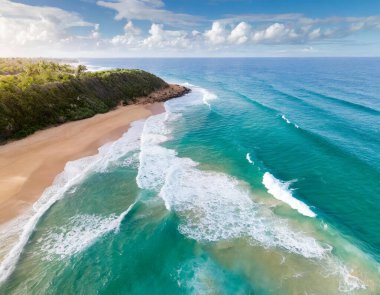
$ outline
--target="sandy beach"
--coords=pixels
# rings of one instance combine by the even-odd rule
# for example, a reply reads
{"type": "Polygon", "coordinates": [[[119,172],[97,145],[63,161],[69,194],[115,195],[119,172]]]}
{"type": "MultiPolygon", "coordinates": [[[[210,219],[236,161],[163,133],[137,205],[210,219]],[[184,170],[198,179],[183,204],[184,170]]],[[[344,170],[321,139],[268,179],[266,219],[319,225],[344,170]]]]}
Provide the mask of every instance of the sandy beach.
{"type": "Polygon", "coordinates": [[[106,143],[117,139],[128,130],[130,123],[157,113],[164,111],[162,101],[187,93],[183,86],[171,85],[171,87],[155,92],[146,97],[142,97],[138,99],[139,104],[121,107],[104,114],[99,114],[89,119],[66,123],[62,125],[37,132],[29,137],[0,146],[0,225],[16,217],[31,206],[41,195],[45,189],[52,184],[56,176],[63,170],[66,163],[83,157],[96,154],[99,147],[106,143]],[[152,101],[161,101],[155,103],[152,101]]]}
{"type": "Polygon", "coordinates": [[[158,105],[134,105],[121,107],[113,111],[80,121],[70,122],[60,126],[37,132],[27,138],[0,146],[0,224],[5,222],[15,217],[25,209],[29,208],[41,195],[46,187],[50,186],[56,176],[62,171],[67,162],[97,153],[98,148],[108,142],[115,140],[128,130],[129,124],[134,121],[145,118],[162,108],[159,102],[158,105]]]}

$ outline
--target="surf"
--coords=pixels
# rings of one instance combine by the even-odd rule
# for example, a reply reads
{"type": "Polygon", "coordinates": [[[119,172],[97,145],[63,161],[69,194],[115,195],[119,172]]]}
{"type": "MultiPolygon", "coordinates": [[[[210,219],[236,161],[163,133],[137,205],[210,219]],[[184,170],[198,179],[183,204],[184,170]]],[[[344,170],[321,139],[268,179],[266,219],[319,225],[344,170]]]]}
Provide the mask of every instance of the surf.
{"type": "Polygon", "coordinates": [[[309,217],[313,218],[317,216],[307,205],[293,196],[289,186],[292,182],[283,182],[274,177],[271,173],[265,172],[262,183],[264,184],[267,189],[269,194],[270,194],[277,199],[287,204],[292,208],[296,210],[303,215],[309,217]]]}
{"type": "MultiPolygon", "coordinates": [[[[135,121],[131,126],[127,132],[119,139],[111,143],[106,144],[98,149],[98,154],[67,163],[62,173],[57,176],[52,185],[46,189],[40,198],[33,206],[26,217],[21,219],[23,223],[17,222],[11,224],[12,228],[6,230],[11,232],[18,231],[18,237],[16,241],[5,255],[0,265],[0,283],[5,282],[15,269],[24,249],[42,216],[57,202],[63,198],[66,193],[85,180],[87,176],[93,173],[105,171],[111,165],[123,156],[129,152],[140,148],[140,142],[141,134],[145,125],[143,121],[135,121]]],[[[188,101],[188,105],[181,107],[187,107],[194,104],[202,103],[210,107],[208,100],[217,99],[216,95],[201,87],[193,86],[195,100],[188,101]]],[[[170,105],[175,105],[175,98],[170,105]]],[[[145,138],[144,140],[150,140],[145,138]]]]}
{"type": "Polygon", "coordinates": [[[17,241],[4,257],[0,265],[0,283],[4,282],[13,272],[27,243],[41,218],[53,205],[64,197],[66,192],[78,185],[91,173],[104,171],[118,159],[127,153],[138,148],[140,135],[142,128],[142,122],[137,120],[131,127],[120,139],[99,148],[98,154],[79,159],[79,160],[68,162],[65,166],[64,171],[56,177],[52,185],[46,189],[38,201],[33,206],[32,210],[28,213],[30,217],[25,218],[25,222],[21,227],[19,223],[17,226],[20,231],[17,241]]]}
{"type": "MultiPolygon", "coordinates": [[[[172,107],[169,113],[152,116],[146,120],[141,138],[140,163],[136,181],[140,188],[158,192],[168,210],[173,210],[178,213],[201,209],[205,219],[196,219],[198,223],[190,218],[185,218],[187,222],[180,226],[180,231],[192,238],[199,241],[213,241],[243,237],[251,238],[255,241],[259,241],[264,247],[279,247],[306,257],[321,258],[332,249],[325,248],[320,245],[312,238],[295,233],[288,230],[284,221],[277,221],[274,216],[267,219],[262,216],[270,213],[263,213],[255,218],[258,210],[265,210],[251,200],[248,193],[238,188],[240,185],[238,181],[226,175],[212,172],[204,172],[196,168],[199,164],[188,158],[179,158],[176,151],[165,148],[159,145],[170,139],[171,130],[169,126],[171,121],[177,117],[172,113],[176,110],[172,107]],[[265,235],[268,230],[275,238],[270,238],[265,235]],[[240,212],[237,216],[235,212],[240,212]]],[[[178,105],[178,101],[172,103],[178,105]]]]}
{"type": "MultiPolygon", "coordinates": [[[[179,99],[173,103],[176,107],[165,105],[167,112],[147,119],[143,129],[140,152],[140,163],[136,180],[140,188],[156,192],[163,201],[168,212],[179,217],[180,221],[178,229],[183,235],[200,243],[216,243],[241,239],[245,240],[253,246],[259,245],[265,249],[279,250],[291,254],[300,256],[307,260],[318,261],[318,265],[328,265],[328,276],[335,276],[339,280],[340,288],[343,292],[367,288],[366,284],[359,278],[353,275],[348,269],[333,253],[333,245],[322,242],[307,234],[293,229],[291,225],[283,218],[277,216],[263,204],[257,203],[247,185],[235,178],[219,172],[201,170],[198,163],[189,158],[179,158],[176,150],[163,147],[162,144],[170,140],[172,135],[173,123],[180,118],[184,109],[181,105],[181,101],[186,105],[186,97],[179,99]]],[[[264,182],[275,197],[285,201],[302,214],[309,217],[317,216],[307,205],[293,197],[287,183],[281,182],[267,172],[264,176],[264,182]]]]}
{"type": "Polygon", "coordinates": [[[98,240],[107,234],[112,232],[116,234],[119,232],[121,224],[125,217],[133,208],[136,202],[134,202],[123,212],[118,217],[115,213],[109,216],[101,216],[93,214],[84,214],[76,215],[70,218],[65,225],[51,229],[39,239],[40,251],[45,255],[43,259],[44,260],[64,259],[84,251],[91,246],[98,240]]]}

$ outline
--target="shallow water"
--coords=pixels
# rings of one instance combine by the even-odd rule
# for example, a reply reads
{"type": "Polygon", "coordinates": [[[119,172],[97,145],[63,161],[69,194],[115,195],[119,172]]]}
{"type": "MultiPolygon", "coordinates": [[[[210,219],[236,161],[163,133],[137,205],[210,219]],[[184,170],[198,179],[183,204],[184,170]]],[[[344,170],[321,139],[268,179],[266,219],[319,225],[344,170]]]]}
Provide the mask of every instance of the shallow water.
{"type": "Polygon", "coordinates": [[[18,231],[2,230],[0,247],[2,260],[0,268],[0,294],[286,294],[380,294],[380,288],[380,133],[380,59],[99,59],[83,61],[95,68],[122,67],[146,69],[172,82],[184,83],[193,89],[192,94],[166,103],[166,112],[136,123],[122,138],[101,148],[98,155],[70,163],[55,184],[47,191],[26,220],[19,220],[23,230],[20,240],[18,231]]]}

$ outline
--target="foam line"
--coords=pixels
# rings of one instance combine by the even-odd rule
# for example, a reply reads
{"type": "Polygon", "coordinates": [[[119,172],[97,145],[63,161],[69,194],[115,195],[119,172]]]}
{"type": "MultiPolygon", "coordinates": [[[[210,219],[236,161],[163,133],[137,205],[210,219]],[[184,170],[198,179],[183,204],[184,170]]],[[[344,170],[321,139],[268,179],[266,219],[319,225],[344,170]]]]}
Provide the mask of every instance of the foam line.
{"type": "Polygon", "coordinates": [[[129,206],[129,208],[118,216],[114,215],[106,217],[86,214],[74,216],[68,220],[64,226],[60,226],[51,230],[43,237],[38,241],[41,245],[41,249],[45,254],[43,259],[48,260],[52,260],[57,258],[62,259],[74,255],[83,251],[91,246],[101,237],[111,232],[118,233],[122,222],[127,214],[131,211],[136,202],[129,206]]]}

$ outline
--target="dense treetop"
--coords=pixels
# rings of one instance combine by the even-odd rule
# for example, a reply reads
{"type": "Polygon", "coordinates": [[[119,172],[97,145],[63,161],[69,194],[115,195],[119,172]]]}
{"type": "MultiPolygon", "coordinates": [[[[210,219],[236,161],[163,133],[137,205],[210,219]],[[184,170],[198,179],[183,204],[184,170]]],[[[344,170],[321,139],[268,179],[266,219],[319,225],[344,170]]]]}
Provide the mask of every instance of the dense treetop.
{"type": "Polygon", "coordinates": [[[96,72],[87,72],[85,66],[81,65],[74,67],[70,65],[47,60],[23,59],[0,59],[0,143],[12,138],[20,138],[46,127],[55,125],[65,122],[90,117],[98,113],[103,113],[115,108],[119,103],[128,104],[133,103],[137,97],[148,95],[154,91],[168,86],[163,80],[150,73],[140,70],[132,70],[120,69],[96,72]]]}

